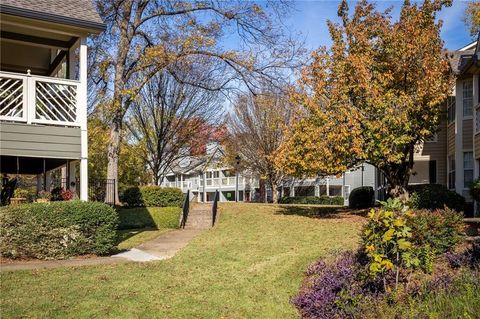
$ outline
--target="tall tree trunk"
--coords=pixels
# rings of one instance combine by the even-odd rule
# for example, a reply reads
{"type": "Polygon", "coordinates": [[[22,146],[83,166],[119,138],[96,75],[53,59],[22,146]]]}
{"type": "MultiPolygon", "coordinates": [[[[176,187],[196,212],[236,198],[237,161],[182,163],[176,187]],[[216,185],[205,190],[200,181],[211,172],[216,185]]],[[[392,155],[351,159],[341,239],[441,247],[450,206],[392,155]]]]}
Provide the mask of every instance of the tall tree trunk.
{"type": "Polygon", "coordinates": [[[113,120],[112,127],[110,134],[110,139],[108,147],[108,152],[107,179],[114,180],[115,187],[113,192],[107,189],[106,196],[106,202],[120,204],[118,193],[118,166],[120,146],[121,139],[122,119],[117,117],[113,120]]]}
{"type": "Polygon", "coordinates": [[[264,181],[261,177],[259,181],[260,197],[260,202],[268,203],[267,202],[267,197],[265,181],[264,181]]]}
{"type": "Polygon", "coordinates": [[[272,190],[272,200],[274,204],[277,204],[278,202],[278,191],[276,185],[276,183],[272,182],[270,182],[270,186],[272,190]]]}

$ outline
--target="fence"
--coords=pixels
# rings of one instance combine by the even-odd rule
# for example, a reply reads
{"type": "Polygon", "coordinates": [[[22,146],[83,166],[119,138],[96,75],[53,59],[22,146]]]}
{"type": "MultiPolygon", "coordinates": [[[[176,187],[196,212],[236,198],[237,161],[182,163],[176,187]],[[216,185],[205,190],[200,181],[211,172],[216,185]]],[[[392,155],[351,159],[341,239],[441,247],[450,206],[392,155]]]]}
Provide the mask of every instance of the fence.
{"type": "Polygon", "coordinates": [[[115,183],[115,179],[97,179],[93,180],[89,180],[88,191],[88,196],[90,201],[104,202],[112,205],[116,205],[115,193],[116,187],[115,183]]]}

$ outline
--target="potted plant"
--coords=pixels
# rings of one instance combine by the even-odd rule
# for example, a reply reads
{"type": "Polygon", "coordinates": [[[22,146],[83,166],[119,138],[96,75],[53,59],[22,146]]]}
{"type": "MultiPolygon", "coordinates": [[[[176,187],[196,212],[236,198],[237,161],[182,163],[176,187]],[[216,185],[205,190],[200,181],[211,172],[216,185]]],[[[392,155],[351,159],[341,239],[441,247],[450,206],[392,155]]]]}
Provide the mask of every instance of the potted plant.
{"type": "Polygon", "coordinates": [[[65,190],[62,189],[61,194],[60,192],[62,200],[67,201],[72,200],[74,196],[74,193],[70,190],[69,189],[65,190]]]}
{"type": "Polygon", "coordinates": [[[25,189],[21,188],[16,188],[13,196],[10,200],[10,204],[13,205],[15,205],[25,203],[27,202],[29,195],[29,191],[25,189]]]}
{"type": "Polygon", "coordinates": [[[51,193],[43,190],[39,192],[36,201],[38,203],[45,203],[50,201],[51,193]]]}

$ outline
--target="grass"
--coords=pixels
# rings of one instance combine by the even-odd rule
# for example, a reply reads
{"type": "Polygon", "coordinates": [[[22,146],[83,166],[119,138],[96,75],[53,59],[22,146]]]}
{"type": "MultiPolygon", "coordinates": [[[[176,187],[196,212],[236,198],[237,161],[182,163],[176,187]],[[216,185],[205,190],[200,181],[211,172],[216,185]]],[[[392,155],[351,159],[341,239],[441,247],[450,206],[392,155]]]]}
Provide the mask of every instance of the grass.
{"type": "Polygon", "coordinates": [[[170,229],[146,229],[135,229],[119,230],[117,233],[117,244],[116,246],[118,250],[127,250],[137,246],[145,242],[153,239],[164,233],[168,232],[170,229]]]}
{"type": "Polygon", "coordinates": [[[159,229],[168,228],[178,228],[181,208],[177,207],[138,207],[134,208],[116,208],[119,215],[119,228],[122,229],[155,228],[159,229]]]}
{"type": "Polygon", "coordinates": [[[303,206],[297,209],[292,206],[278,206],[247,204],[221,204],[219,222],[216,227],[202,234],[172,259],[144,264],[127,264],[4,273],[0,274],[2,318],[20,317],[77,318],[105,317],[115,318],[293,318],[298,315],[288,300],[297,293],[307,266],[319,257],[333,250],[351,249],[357,246],[359,239],[357,234],[364,221],[362,217],[339,213],[328,207],[328,214],[323,214],[321,208],[303,206]]]}

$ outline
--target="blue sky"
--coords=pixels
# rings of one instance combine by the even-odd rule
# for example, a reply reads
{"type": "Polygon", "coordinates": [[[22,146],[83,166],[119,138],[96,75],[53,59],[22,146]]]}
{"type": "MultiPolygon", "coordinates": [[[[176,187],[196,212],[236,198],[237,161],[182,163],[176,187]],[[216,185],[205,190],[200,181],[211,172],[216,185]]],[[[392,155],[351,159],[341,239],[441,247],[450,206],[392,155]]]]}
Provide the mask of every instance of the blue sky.
{"type": "MultiPolygon", "coordinates": [[[[331,42],[326,23],[328,19],[336,21],[338,19],[336,14],[340,0],[330,1],[319,0],[299,1],[295,1],[295,8],[284,23],[293,30],[300,31],[305,38],[306,42],[306,46],[310,49],[315,49],[323,45],[329,46],[331,42]]],[[[444,21],[442,29],[442,37],[445,42],[445,47],[451,50],[458,49],[472,41],[463,22],[463,17],[466,5],[466,1],[462,1],[454,0],[453,5],[442,10],[438,17],[444,21]]],[[[378,9],[382,11],[387,8],[393,5],[393,17],[398,18],[399,11],[403,1],[376,1],[378,9]]],[[[353,10],[355,3],[350,3],[350,9],[353,10]]]]}

